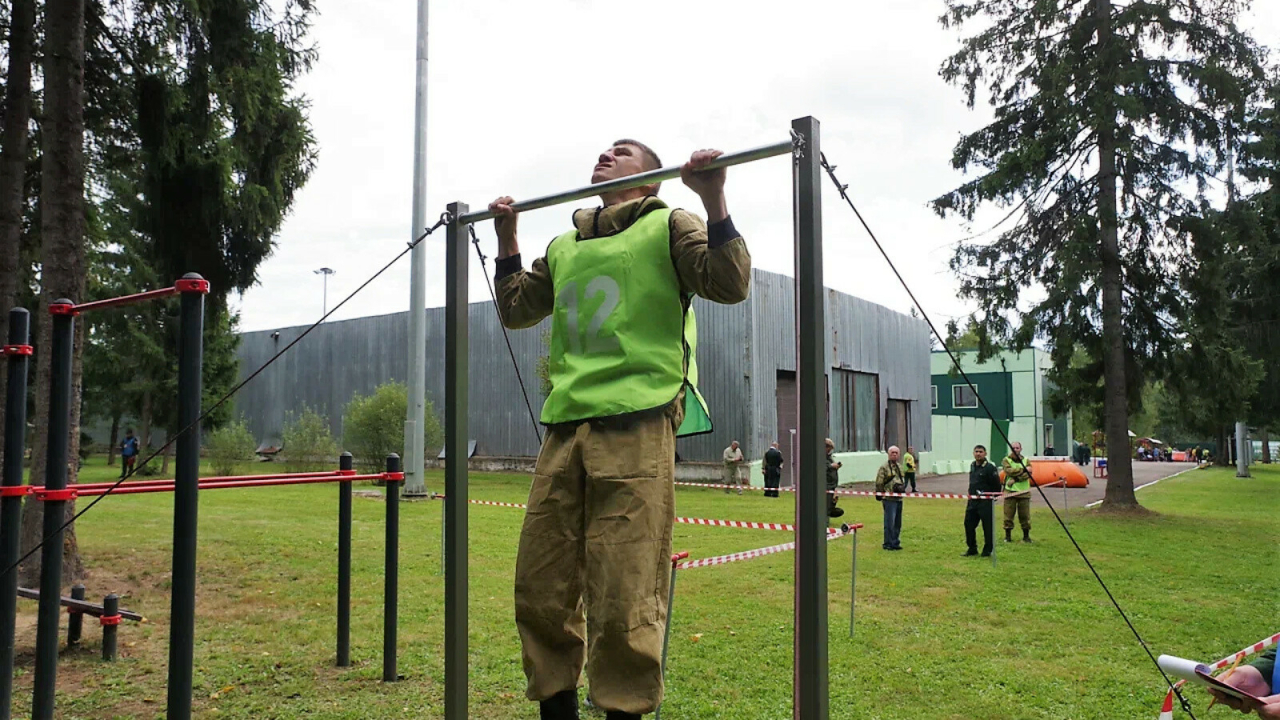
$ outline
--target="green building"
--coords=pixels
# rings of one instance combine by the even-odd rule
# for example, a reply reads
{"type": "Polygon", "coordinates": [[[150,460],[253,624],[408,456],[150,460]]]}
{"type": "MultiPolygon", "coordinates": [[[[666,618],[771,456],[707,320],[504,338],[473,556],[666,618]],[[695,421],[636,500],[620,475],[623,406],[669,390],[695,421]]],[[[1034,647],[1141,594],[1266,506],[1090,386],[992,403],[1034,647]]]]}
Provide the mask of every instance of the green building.
{"type": "Polygon", "coordinates": [[[1052,386],[1045,375],[1051,363],[1048,354],[1041,350],[1032,349],[1021,352],[1003,352],[984,362],[978,362],[978,351],[956,352],[958,360],[975,387],[970,386],[954,368],[948,354],[939,351],[931,354],[931,395],[934,471],[941,473],[965,471],[972,459],[972,448],[979,443],[985,445],[992,457],[998,460],[1009,452],[1000,433],[1001,429],[1013,441],[1021,442],[1024,454],[1030,456],[1067,456],[1071,453],[1072,416],[1054,415],[1048,406],[1047,395],[1052,386]],[[998,431],[981,405],[986,406],[999,426],[998,431]]]}

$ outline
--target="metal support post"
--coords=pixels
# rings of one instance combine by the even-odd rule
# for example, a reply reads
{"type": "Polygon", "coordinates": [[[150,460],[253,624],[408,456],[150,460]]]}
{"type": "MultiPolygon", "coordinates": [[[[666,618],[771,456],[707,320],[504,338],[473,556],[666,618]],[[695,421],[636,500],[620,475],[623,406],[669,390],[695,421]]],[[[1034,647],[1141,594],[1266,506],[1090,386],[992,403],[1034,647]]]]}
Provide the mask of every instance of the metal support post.
{"type": "MultiPolygon", "coordinates": [[[[993,568],[996,568],[997,558],[997,549],[1000,543],[998,536],[993,538],[991,545],[992,549],[991,556],[993,568]]],[[[996,536],[996,519],[997,515],[995,510],[996,504],[996,500],[987,500],[991,504],[992,526],[993,536],[996,536]]]]}
{"type": "MultiPolygon", "coordinates": [[[[671,556],[671,572],[669,585],[667,615],[664,633],[664,640],[661,659],[661,673],[665,685],[665,671],[667,662],[669,643],[670,638],[678,563],[689,556],[689,552],[681,552],[671,556]]],[[[655,720],[661,720],[661,703],[655,711],[655,720]]]]}
{"type": "Polygon", "coordinates": [[[193,671],[199,488],[199,470],[201,439],[199,420],[201,414],[204,300],[210,284],[197,274],[188,272],[175,284],[181,294],[178,369],[177,427],[181,434],[177,437],[175,453],[175,479],[167,713],[168,720],[188,720],[192,714],[193,671]]]}
{"type": "Polygon", "coordinates": [[[1064,525],[1069,524],[1069,500],[1068,485],[1065,478],[1063,482],[1064,500],[1064,525]]]}
{"type": "Polygon", "coordinates": [[[118,628],[120,620],[118,605],[119,599],[116,594],[109,594],[104,598],[103,607],[103,615],[100,621],[103,629],[102,642],[102,659],[109,662],[117,660],[117,648],[118,628]]]}
{"type": "MultiPolygon", "coordinates": [[[[337,620],[336,663],[337,667],[349,667],[351,663],[350,658],[350,591],[351,575],[352,485],[351,481],[338,482],[339,488],[338,538],[337,620]]],[[[352,454],[345,451],[340,457],[339,469],[343,472],[354,472],[352,454]]]]}
{"type": "MultiPolygon", "coordinates": [[[[0,561],[4,568],[14,567],[20,556],[20,533],[22,496],[19,489],[23,486],[25,443],[27,382],[31,347],[29,343],[29,312],[22,308],[15,308],[9,311],[9,328],[5,354],[7,358],[7,377],[4,436],[3,481],[4,494],[0,496],[0,561]]],[[[11,711],[18,577],[16,569],[0,577],[0,720],[9,720],[11,711]]]]}
{"type": "Polygon", "coordinates": [[[469,343],[468,294],[469,260],[468,225],[460,220],[468,211],[467,204],[456,202],[448,206],[449,221],[446,240],[445,383],[445,497],[443,503],[443,521],[445,525],[445,660],[444,720],[466,720],[468,716],[468,487],[468,361],[469,343]]]}
{"type": "Polygon", "coordinates": [[[854,627],[856,588],[857,551],[858,539],[858,529],[853,527],[851,582],[850,607],[850,626],[849,635],[851,639],[854,634],[854,627]]]}
{"type": "Polygon", "coordinates": [[[49,307],[52,318],[51,346],[49,356],[51,380],[48,423],[45,488],[51,492],[43,503],[43,516],[40,588],[33,695],[32,720],[51,720],[54,714],[60,615],[61,586],[66,498],[64,491],[67,485],[69,465],[69,431],[71,407],[74,324],[74,302],[65,299],[56,301],[49,307]]]}
{"type": "MultiPolygon", "coordinates": [[[[75,608],[68,608],[68,624],[67,645],[70,647],[77,645],[81,642],[83,623],[83,612],[75,608]]],[[[85,596],[85,587],[81,584],[72,585],[71,594],[72,598],[78,600],[84,600],[85,596]]]]}
{"type": "MultiPolygon", "coordinates": [[[[405,497],[421,497],[427,495],[424,470],[425,450],[424,446],[427,337],[426,290],[427,263],[425,242],[418,242],[410,252],[410,339],[407,392],[408,396],[404,443],[406,480],[404,491],[405,497]]],[[[428,88],[427,76],[428,50],[428,0],[417,0],[417,24],[415,78],[414,169],[413,176],[411,241],[416,240],[427,227],[427,110],[428,88]]]]}
{"type": "Polygon", "coordinates": [[[799,438],[796,555],[796,582],[793,713],[796,719],[825,720],[828,716],[828,639],[826,534],[827,526],[824,472],[826,413],[825,356],[825,319],[823,271],[819,122],[810,116],[792,121],[792,133],[798,146],[794,152],[796,314],[798,334],[799,438]]]}
{"type": "Polygon", "coordinates": [[[404,479],[400,457],[394,453],[387,456],[386,463],[387,479],[385,483],[386,497],[384,592],[384,625],[383,682],[395,682],[400,679],[397,668],[398,581],[398,549],[400,492],[404,479]]]}

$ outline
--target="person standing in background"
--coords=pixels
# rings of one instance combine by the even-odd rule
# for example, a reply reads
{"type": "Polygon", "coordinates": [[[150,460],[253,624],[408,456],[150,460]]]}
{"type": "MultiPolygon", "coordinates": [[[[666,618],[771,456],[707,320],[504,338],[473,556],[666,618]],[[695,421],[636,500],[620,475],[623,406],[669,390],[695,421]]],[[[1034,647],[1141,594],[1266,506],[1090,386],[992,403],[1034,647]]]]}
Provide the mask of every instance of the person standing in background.
{"type": "Polygon", "coordinates": [[[764,497],[779,497],[778,489],[780,484],[781,470],[784,460],[779,448],[778,442],[774,441],[764,455],[762,466],[765,488],[764,497]]]}
{"type": "Polygon", "coordinates": [[[739,470],[744,458],[738,441],[734,440],[723,452],[723,482],[726,494],[730,493],[730,486],[738,486],[738,494],[742,496],[743,492],[740,482],[739,470]]]}
{"type": "Polygon", "coordinates": [[[918,462],[918,458],[914,446],[909,446],[903,458],[904,479],[910,487],[910,492],[914,493],[917,492],[916,485],[916,479],[918,462]]]}

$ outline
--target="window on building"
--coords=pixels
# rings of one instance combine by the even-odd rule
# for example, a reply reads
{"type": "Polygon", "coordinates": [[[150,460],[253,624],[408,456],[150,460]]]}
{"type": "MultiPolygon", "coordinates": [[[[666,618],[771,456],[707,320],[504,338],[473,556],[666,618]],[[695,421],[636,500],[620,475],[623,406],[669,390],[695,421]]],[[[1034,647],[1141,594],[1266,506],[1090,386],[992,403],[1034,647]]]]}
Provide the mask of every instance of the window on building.
{"type": "Polygon", "coordinates": [[[1054,448],[1054,425],[1047,423],[1044,426],[1044,442],[1043,446],[1046,450],[1047,453],[1049,449],[1054,448]]]}
{"type": "Polygon", "coordinates": [[[972,387],[967,385],[953,385],[953,408],[960,409],[970,409],[978,407],[978,398],[976,393],[972,387]]]}
{"type": "Polygon", "coordinates": [[[936,385],[931,385],[931,409],[937,409],[938,405],[938,389],[936,385]]]}
{"type": "Polygon", "coordinates": [[[831,378],[831,388],[829,418],[830,432],[837,451],[864,451],[879,450],[881,413],[878,375],[833,368],[831,378]]]}

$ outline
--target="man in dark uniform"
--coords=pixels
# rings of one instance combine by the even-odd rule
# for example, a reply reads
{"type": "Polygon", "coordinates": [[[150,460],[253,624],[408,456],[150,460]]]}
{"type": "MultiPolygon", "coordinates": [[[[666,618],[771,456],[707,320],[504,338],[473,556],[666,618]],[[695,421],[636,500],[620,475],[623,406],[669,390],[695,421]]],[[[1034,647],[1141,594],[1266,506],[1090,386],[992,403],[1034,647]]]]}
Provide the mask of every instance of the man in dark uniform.
{"type": "Polygon", "coordinates": [[[845,511],[837,506],[838,498],[832,491],[837,489],[839,482],[839,470],[842,466],[842,462],[834,461],[834,443],[829,437],[825,441],[826,453],[826,479],[827,499],[827,513],[830,518],[837,518],[843,516],[845,511]]]}
{"type": "MultiPolygon", "coordinates": [[[[967,503],[964,522],[967,546],[966,556],[978,555],[976,540],[976,528],[980,521],[983,527],[984,545],[980,556],[989,558],[993,549],[993,500],[970,499],[967,503]]],[[[982,445],[976,445],[973,452],[974,461],[971,465],[969,476],[968,494],[975,495],[985,492],[1001,492],[1001,483],[999,472],[994,464],[988,462],[986,448],[982,445]]]]}
{"type": "Polygon", "coordinates": [[[778,447],[778,443],[774,441],[766,452],[763,459],[762,468],[766,490],[763,494],[767,497],[779,497],[778,489],[780,484],[783,457],[778,447]]]}

